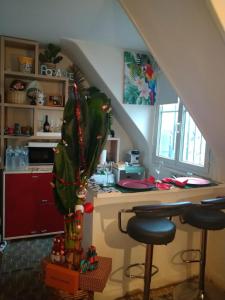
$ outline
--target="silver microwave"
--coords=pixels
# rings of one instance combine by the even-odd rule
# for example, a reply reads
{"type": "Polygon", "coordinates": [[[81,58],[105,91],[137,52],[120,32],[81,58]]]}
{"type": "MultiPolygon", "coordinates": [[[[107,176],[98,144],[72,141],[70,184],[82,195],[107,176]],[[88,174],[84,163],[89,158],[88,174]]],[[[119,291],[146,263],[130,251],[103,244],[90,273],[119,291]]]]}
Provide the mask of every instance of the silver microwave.
{"type": "Polygon", "coordinates": [[[29,142],[28,145],[28,149],[29,165],[34,165],[53,164],[54,162],[54,150],[53,150],[57,145],[57,143],[39,142],[29,142]]]}

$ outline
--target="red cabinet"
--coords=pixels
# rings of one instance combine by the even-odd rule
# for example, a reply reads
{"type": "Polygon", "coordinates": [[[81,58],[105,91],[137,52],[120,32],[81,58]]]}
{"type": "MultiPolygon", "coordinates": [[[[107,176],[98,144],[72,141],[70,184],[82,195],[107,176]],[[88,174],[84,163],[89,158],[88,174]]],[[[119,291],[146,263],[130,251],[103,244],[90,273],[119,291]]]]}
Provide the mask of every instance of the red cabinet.
{"type": "Polygon", "coordinates": [[[23,237],[27,237],[35,235],[40,235],[60,232],[63,231],[63,216],[58,211],[55,205],[52,189],[50,183],[52,179],[52,173],[20,173],[18,174],[5,174],[4,179],[4,238],[9,239],[23,237]]]}

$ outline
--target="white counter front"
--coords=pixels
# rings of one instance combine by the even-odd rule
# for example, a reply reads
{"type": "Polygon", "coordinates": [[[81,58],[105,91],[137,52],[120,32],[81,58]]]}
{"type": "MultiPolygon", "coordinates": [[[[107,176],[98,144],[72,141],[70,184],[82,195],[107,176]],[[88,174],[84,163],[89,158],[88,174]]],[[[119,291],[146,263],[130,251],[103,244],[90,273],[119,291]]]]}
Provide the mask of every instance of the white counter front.
{"type": "MultiPolygon", "coordinates": [[[[145,245],[138,243],[125,234],[121,233],[118,228],[118,211],[123,208],[130,208],[136,205],[165,202],[189,201],[196,202],[203,199],[207,199],[225,195],[225,184],[221,184],[216,186],[184,189],[176,188],[164,191],[152,191],[132,193],[123,193],[116,191],[98,193],[97,191],[89,190],[89,201],[93,202],[95,208],[92,215],[85,214],[84,233],[84,248],[91,244],[96,246],[98,255],[112,257],[112,272],[106,288],[102,294],[96,293],[95,299],[100,300],[110,300],[123,295],[129,290],[143,287],[143,280],[139,279],[129,279],[124,277],[123,270],[130,264],[138,262],[144,262],[145,256],[145,245]]],[[[155,265],[159,266],[159,273],[154,276],[152,282],[152,287],[154,288],[178,282],[196,274],[198,269],[196,264],[184,265],[180,260],[179,253],[183,250],[190,248],[199,248],[200,242],[200,234],[199,230],[188,225],[180,224],[178,217],[173,219],[178,227],[174,241],[166,246],[155,246],[153,260],[155,265]]],[[[207,270],[210,270],[210,265],[207,265],[207,270]]]]}
{"type": "Polygon", "coordinates": [[[51,173],[53,168],[53,165],[51,164],[47,165],[36,165],[30,166],[25,170],[19,170],[21,169],[15,170],[5,170],[4,173],[7,174],[16,174],[33,173],[51,173]]]}

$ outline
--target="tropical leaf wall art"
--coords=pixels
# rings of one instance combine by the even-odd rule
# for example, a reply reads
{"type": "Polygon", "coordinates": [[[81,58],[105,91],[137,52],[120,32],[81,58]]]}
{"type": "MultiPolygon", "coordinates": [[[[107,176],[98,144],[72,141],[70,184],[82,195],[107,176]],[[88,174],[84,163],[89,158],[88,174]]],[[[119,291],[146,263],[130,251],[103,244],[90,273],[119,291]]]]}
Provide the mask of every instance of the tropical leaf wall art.
{"type": "Polygon", "coordinates": [[[147,54],[141,53],[124,51],[124,56],[124,104],[133,104],[154,105],[156,98],[156,72],[158,68],[157,64],[152,56],[147,54]]]}

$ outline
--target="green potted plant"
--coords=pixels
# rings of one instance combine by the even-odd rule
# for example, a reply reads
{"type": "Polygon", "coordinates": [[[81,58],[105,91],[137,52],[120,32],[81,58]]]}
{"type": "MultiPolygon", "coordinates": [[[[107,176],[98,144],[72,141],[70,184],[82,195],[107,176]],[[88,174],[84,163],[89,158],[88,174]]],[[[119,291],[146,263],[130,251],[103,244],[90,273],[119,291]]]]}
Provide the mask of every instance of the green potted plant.
{"type": "Polygon", "coordinates": [[[78,92],[76,83],[74,89],[67,102],[64,111],[62,130],[62,138],[55,150],[55,157],[53,171],[53,188],[57,207],[64,216],[65,247],[67,260],[68,265],[72,265],[74,269],[79,269],[82,255],[82,240],[83,214],[92,212],[93,208],[92,204],[86,200],[88,180],[95,170],[97,166],[100,156],[105,144],[110,126],[110,119],[111,109],[110,100],[106,95],[95,88],[90,88],[85,91],[78,92]]]}
{"type": "Polygon", "coordinates": [[[44,51],[44,52],[39,54],[39,59],[42,64],[46,64],[49,67],[55,67],[56,64],[60,62],[63,58],[59,53],[61,50],[61,48],[57,45],[50,43],[49,43],[44,51]]]}

